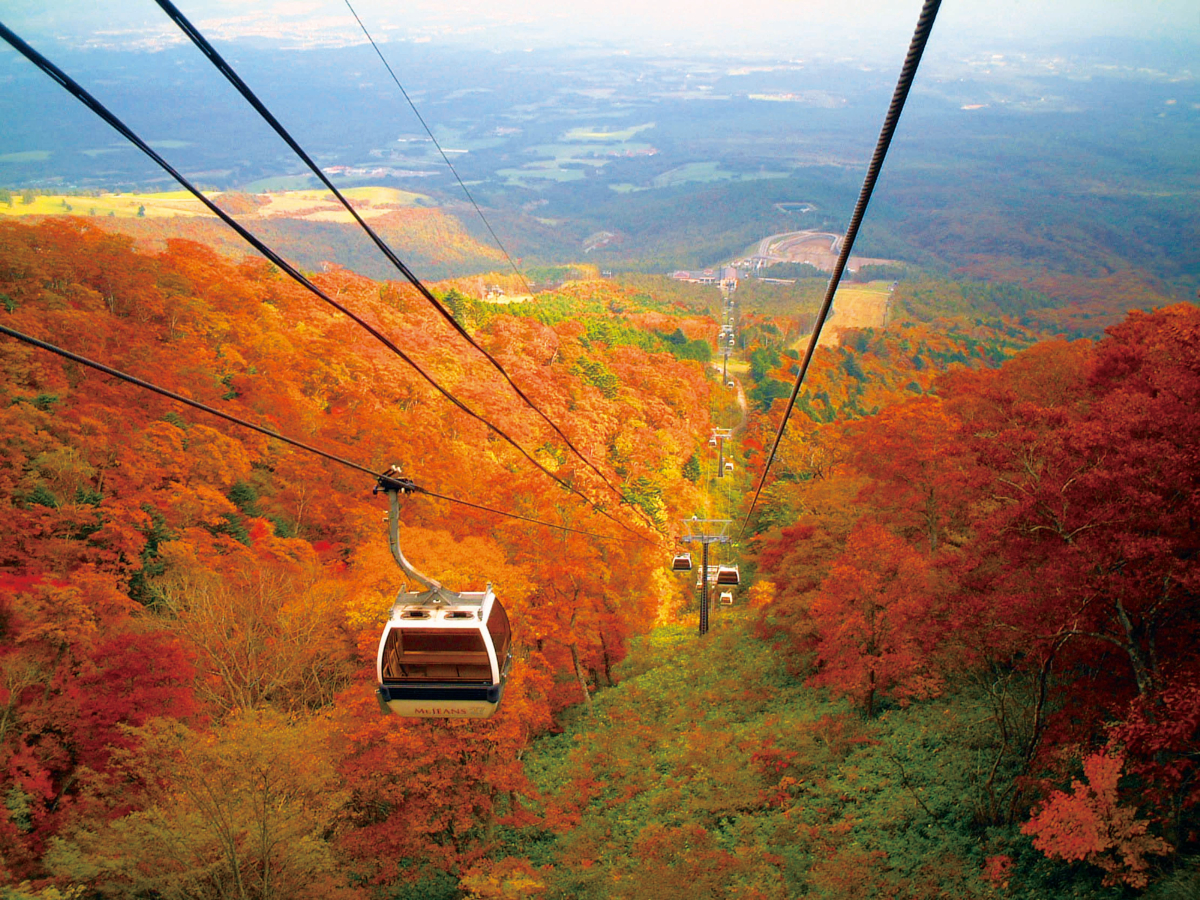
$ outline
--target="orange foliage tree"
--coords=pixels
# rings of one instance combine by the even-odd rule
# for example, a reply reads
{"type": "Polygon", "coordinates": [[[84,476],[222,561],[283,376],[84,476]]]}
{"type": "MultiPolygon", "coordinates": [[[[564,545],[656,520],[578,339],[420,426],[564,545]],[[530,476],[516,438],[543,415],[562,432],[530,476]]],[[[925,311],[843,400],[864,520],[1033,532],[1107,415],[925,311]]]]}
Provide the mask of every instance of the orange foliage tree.
{"type": "Polygon", "coordinates": [[[1165,841],[1149,833],[1150,821],[1137,818],[1135,809],[1119,803],[1118,784],[1125,760],[1122,754],[1112,755],[1097,753],[1086,758],[1083,763],[1086,781],[1073,781],[1071,793],[1055,791],[1021,830],[1033,837],[1034,846],[1049,856],[1071,861],[1085,860],[1098,866],[1106,872],[1105,884],[1123,882],[1137,889],[1147,885],[1148,855],[1164,855],[1172,849],[1165,841]]]}

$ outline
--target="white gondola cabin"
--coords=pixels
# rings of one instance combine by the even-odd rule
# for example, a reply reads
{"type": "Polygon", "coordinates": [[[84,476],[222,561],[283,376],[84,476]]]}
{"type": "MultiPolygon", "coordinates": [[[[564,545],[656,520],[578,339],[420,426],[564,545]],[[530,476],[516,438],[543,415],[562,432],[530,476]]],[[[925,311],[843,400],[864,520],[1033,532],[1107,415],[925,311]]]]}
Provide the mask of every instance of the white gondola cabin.
{"type": "Polygon", "coordinates": [[[724,465],[724,471],[727,473],[732,473],[734,470],[734,464],[731,462],[726,462],[724,465]]]}
{"type": "Polygon", "coordinates": [[[430,717],[489,718],[499,707],[511,664],[511,631],[507,615],[489,586],[486,591],[458,593],[437,589],[418,594],[399,595],[381,637],[377,655],[378,698],[382,707],[401,716],[430,717]]]}
{"type": "Polygon", "coordinates": [[[682,553],[674,555],[672,566],[672,571],[690,571],[692,568],[692,562],[690,553],[682,553]]]}
{"type": "Polygon", "coordinates": [[[733,594],[728,591],[720,593],[719,601],[722,606],[732,606],[734,602],[733,594]]]}
{"type": "Polygon", "coordinates": [[[421,592],[400,591],[385,625],[377,652],[377,698],[382,710],[402,716],[448,718],[488,718],[499,709],[512,661],[512,636],[509,618],[489,584],[483,592],[453,592],[417,571],[405,558],[399,544],[399,494],[416,488],[394,468],[380,477],[376,491],[384,490],[389,496],[389,543],[394,558],[404,574],[428,588],[421,592]]]}

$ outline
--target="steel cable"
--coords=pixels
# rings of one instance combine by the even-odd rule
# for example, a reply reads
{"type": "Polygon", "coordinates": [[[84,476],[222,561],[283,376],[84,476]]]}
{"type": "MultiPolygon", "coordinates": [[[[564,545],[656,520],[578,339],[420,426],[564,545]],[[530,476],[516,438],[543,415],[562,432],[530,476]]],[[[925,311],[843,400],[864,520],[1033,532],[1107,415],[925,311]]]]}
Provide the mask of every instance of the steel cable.
{"type": "Polygon", "coordinates": [[[422,115],[383,54],[375,41],[349,0],[344,0],[345,4],[358,24],[364,35],[422,126],[465,195],[479,216],[490,235],[529,294],[533,294],[532,288],[497,235],[481,209],[422,115]]]}
{"type": "Polygon", "coordinates": [[[823,327],[830,311],[835,293],[876,183],[940,6],[941,0],[925,0],[873,154],[838,257],[827,287],[805,354],[768,458],[739,535],[744,534],[763,488],[817,345],[823,327]]]}

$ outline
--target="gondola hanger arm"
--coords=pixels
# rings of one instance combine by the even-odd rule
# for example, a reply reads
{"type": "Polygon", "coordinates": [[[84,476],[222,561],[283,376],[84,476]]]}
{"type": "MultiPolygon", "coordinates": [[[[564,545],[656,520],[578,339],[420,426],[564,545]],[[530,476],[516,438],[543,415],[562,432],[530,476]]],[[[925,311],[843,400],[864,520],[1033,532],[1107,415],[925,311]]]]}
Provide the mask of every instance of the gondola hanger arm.
{"type": "Polygon", "coordinates": [[[384,492],[388,495],[389,505],[389,544],[393,557],[400,568],[411,578],[437,594],[443,592],[443,586],[435,580],[421,573],[412,566],[402,552],[399,541],[399,493],[415,493],[420,490],[413,481],[403,476],[399,467],[394,465],[377,477],[377,483],[372,493],[384,492]]]}

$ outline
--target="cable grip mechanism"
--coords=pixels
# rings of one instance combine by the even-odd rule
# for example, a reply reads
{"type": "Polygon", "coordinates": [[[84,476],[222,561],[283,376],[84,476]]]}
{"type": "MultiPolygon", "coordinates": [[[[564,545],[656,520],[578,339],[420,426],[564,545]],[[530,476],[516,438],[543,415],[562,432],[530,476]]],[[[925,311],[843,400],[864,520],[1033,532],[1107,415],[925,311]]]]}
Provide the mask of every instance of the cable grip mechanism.
{"type": "Polygon", "coordinates": [[[389,469],[377,476],[377,483],[372,491],[373,495],[382,492],[411,493],[419,491],[417,485],[410,479],[403,476],[400,467],[392,464],[389,469]]]}

